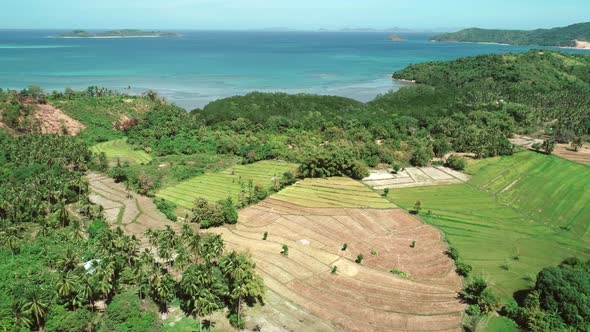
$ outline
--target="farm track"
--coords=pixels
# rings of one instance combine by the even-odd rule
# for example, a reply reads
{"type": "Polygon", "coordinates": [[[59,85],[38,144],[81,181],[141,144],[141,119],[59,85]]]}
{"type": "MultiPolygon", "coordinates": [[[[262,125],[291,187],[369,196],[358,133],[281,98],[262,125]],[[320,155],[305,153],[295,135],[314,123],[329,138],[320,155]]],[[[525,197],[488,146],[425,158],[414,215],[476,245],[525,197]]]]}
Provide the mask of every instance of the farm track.
{"type": "MultiPolygon", "coordinates": [[[[282,321],[291,321],[303,310],[316,318],[304,320],[299,327],[283,326],[287,329],[307,330],[307,323],[321,324],[324,330],[367,331],[460,331],[464,306],[456,297],[462,281],[454,271],[454,263],[444,253],[446,246],[438,230],[421,222],[401,209],[377,209],[352,207],[326,208],[307,207],[270,198],[255,205],[242,210],[237,225],[216,229],[231,248],[250,252],[272,295],[295,305],[281,308],[282,321]],[[389,272],[393,267],[412,276],[407,279],[389,272]],[[289,245],[289,256],[285,257],[279,253],[283,244],[289,245]],[[361,265],[354,262],[358,253],[364,254],[365,259],[361,265]],[[338,269],[337,275],[330,272],[335,265],[338,269]],[[343,243],[349,243],[346,251],[341,250],[343,243]],[[264,232],[268,232],[268,240],[262,240],[264,232]],[[411,248],[412,241],[416,241],[416,248],[411,248]]],[[[254,319],[264,328],[274,323],[255,315],[254,319]]],[[[358,187],[362,195],[364,188],[358,187]]],[[[311,194],[310,200],[317,199],[311,194]]]]}

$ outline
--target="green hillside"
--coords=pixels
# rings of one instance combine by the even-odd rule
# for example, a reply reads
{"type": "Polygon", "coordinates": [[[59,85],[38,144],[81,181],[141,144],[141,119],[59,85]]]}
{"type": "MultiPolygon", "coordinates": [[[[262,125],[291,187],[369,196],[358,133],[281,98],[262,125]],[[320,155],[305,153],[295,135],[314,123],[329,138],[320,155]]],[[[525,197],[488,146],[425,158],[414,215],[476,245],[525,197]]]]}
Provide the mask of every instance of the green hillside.
{"type": "Polygon", "coordinates": [[[590,41],[590,23],[580,23],[565,27],[561,27],[550,29],[540,29],[527,31],[525,30],[509,30],[489,29],[471,28],[452,33],[448,33],[435,36],[431,39],[438,41],[465,42],[485,42],[500,43],[516,45],[562,46],[575,46],[575,40],[590,41]]]}
{"type": "Polygon", "coordinates": [[[514,292],[531,286],[531,278],[544,267],[558,264],[563,259],[574,256],[590,258],[590,207],[587,203],[590,199],[590,167],[585,166],[554,157],[522,151],[514,156],[481,160],[468,168],[473,177],[470,183],[459,185],[400,189],[389,193],[395,203],[410,210],[418,199],[422,202],[423,211],[422,216],[425,221],[442,229],[450,243],[457,248],[466,262],[473,265],[475,274],[487,278],[495,290],[505,299],[511,298],[514,292]]]}

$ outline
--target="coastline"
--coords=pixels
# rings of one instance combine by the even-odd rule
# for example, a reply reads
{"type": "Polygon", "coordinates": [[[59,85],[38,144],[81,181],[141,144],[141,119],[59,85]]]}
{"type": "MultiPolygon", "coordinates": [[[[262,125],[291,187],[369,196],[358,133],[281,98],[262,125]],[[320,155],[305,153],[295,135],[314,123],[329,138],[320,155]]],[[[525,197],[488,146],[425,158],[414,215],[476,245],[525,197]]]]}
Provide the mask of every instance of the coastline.
{"type": "Polygon", "coordinates": [[[575,40],[576,44],[576,46],[562,46],[558,48],[566,49],[585,50],[590,50],[590,42],[587,41],[575,40]]]}
{"type": "Polygon", "coordinates": [[[438,41],[433,39],[429,41],[435,43],[442,42],[451,43],[474,44],[490,45],[511,46],[527,46],[550,47],[554,47],[562,49],[585,50],[590,50],[590,42],[575,40],[577,46],[562,46],[552,45],[554,46],[546,45],[526,45],[512,44],[492,42],[481,42],[459,41],[438,41]]]}

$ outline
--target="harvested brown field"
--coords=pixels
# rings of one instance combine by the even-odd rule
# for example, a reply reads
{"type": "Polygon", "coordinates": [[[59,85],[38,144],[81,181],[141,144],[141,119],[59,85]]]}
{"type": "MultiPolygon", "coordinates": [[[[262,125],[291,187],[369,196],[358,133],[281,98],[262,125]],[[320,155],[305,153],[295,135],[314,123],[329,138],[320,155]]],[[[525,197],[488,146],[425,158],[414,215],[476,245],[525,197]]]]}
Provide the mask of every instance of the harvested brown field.
{"type": "Polygon", "coordinates": [[[385,209],[349,207],[328,208],[306,207],[270,198],[240,211],[239,224],[214,230],[221,233],[229,248],[248,251],[254,259],[268,289],[269,297],[267,305],[273,309],[259,308],[251,312],[251,321],[265,330],[285,330],[320,331],[336,330],[357,331],[460,331],[464,305],[456,298],[461,286],[461,280],[454,270],[454,262],[445,255],[446,246],[439,231],[400,209],[392,208],[385,209]],[[282,245],[289,245],[288,257],[281,254],[282,245]],[[358,254],[365,255],[361,265],[354,262],[358,254]],[[408,277],[391,273],[392,268],[404,272],[408,277]],[[264,232],[268,232],[268,240],[263,240],[264,232]],[[337,266],[336,275],[330,272],[337,266]],[[342,251],[345,242],[349,247],[342,251]]]}
{"type": "Polygon", "coordinates": [[[373,170],[368,178],[363,179],[363,183],[377,190],[388,188],[392,189],[427,186],[454,184],[467,182],[471,177],[467,174],[459,172],[443,166],[434,166],[432,167],[409,167],[401,170],[394,174],[388,170],[373,170]]]}
{"type": "Polygon", "coordinates": [[[553,153],[557,156],[571,161],[590,166],[590,144],[586,144],[576,152],[569,145],[565,144],[557,144],[553,153]]]}
{"type": "MultiPolygon", "coordinates": [[[[578,151],[574,151],[570,144],[556,144],[553,154],[561,158],[585,165],[590,165],[590,144],[585,143],[578,151]]],[[[524,148],[532,150],[532,145],[536,143],[542,144],[544,139],[533,138],[525,136],[515,135],[515,137],[509,140],[515,145],[524,148]]]]}
{"type": "Polygon", "coordinates": [[[147,241],[144,236],[145,231],[150,228],[159,229],[164,228],[167,224],[177,229],[177,224],[170,221],[162,214],[148,197],[138,195],[132,192],[127,193],[123,184],[115,183],[114,180],[98,173],[90,173],[87,175],[89,182],[91,192],[89,196],[92,203],[103,206],[106,220],[114,227],[120,226],[128,235],[134,235],[141,240],[143,246],[147,246],[147,241]]]}

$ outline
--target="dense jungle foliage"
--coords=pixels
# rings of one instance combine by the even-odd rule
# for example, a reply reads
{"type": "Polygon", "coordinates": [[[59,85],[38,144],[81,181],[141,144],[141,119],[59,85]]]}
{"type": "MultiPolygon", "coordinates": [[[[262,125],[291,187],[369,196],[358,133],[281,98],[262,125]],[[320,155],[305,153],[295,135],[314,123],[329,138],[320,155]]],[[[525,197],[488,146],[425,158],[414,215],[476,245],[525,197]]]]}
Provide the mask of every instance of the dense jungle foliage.
{"type": "Polygon", "coordinates": [[[452,33],[448,33],[435,36],[432,40],[441,41],[466,42],[487,42],[508,44],[515,45],[563,46],[575,46],[574,40],[590,41],[590,23],[577,23],[569,26],[549,29],[540,29],[528,31],[522,30],[507,30],[487,29],[471,28],[452,33]]]}

